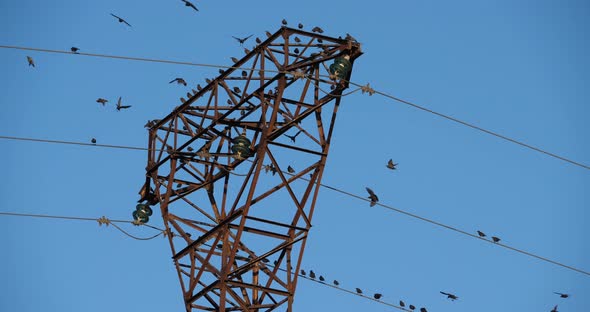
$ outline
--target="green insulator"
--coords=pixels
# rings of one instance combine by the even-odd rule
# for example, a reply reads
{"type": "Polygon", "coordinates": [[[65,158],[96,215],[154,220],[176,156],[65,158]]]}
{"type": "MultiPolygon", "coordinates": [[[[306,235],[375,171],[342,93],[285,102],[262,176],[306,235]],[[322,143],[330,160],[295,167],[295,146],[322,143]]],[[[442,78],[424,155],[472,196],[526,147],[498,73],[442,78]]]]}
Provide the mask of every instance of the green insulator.
{"type": "Polygon", "coordinates": [[[245,135],[241,135],[231,140],[233,144],[231,148],[233,154],[242,157],[249,157],[250,153],[250,150],[251,142],[245,135]]]}
{"type": "Polygon", "coordinates": [[[134,211],[133,211],[132,215],[134,219],[134,220],[138,220],[142,223],[147,223],[149,220],[149,216],[142,210],[136,210],[134,211]]]}
{"type": "Polygon", "coordinates": [[[145,204],[140,204],[136,205],[136,210],[141,210],[145,212],[148,216],[151,216],[153,214],[153,210],[152,209],[149,205],[145,204]]]}
{"type": "Polygon", "coordinates": [[[330,72],[330,73],[341,79],[345,78],[346,74],[347,75],[351,68],[351,62],[347,59],[343,57],[339,57],[335,59],[333,64],[329,66],[330,72]]]}

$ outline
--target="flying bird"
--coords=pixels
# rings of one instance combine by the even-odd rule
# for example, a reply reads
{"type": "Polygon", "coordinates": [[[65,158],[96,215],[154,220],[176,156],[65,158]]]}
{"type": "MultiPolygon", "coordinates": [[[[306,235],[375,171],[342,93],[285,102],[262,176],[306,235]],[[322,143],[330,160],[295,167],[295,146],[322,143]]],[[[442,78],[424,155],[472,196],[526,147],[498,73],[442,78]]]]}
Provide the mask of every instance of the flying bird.
{"type": "Polygon", "coordinates": [[[197,7],[192,3],[186,0],[182,0],[180,1],[184,2],[185,6],[193,8],[195,11],[199,11],[197,7]]]}
{"type": "Polygon", "coordinates": [[[373,298],[379,300],[382,296],[383,295],[379,293],[375,293],[373,297],[375,297],[373,298]]]}
{"type": "Polygon", "coordinates": [[[313,279],[315,279],[316,276],[314,272],[312,271],[314,270],[310,270],[309,277],[313,279]]]}
{"type": "Polygon", "coordinates": [[[560,296],[560,298],[567,298],[571,295],[562,293],[556,292],[553,293],[556,294],[560,296]]]}
{"type": "Polygon", "coordinates": [[[112,13],[110,13],[110,15],[116,18],[116,20],[117,18],[119,23],[123,23],[129,26],[130,27],[132,27],[127,21],[120,17],[115,15],[112,13]]]}
{"type": "Polygon", "coordinates": [[[121,105],[121,101],[122,99],[120,96],[116,105],[117,112],[118,111],[120,111],[122,109],[127,109],[131,107],[131,105],[121,105]]]}
{"type": "Polygon", "coordinates": [[[501,239],[495,236],[492,236],[492,239],[494,243],[498,243],[501,239]]]}
{"type": "Polygon", "coordinates": [[[444,292],[442,291],[440,291],[440,293],[447,296],[447,298],[453,300],[453,301],[458,299],[459,297],[453,294],[444,292]]]}
{"type": "Polygon", "coordinates": [[[289,165],[287,169],[287,170],[289,173],[293,173],[296,171],[289,165]]]}
{"type": "Polygon", "coordinates": [[[368,198],[370,199],[371,203],[370,202],[370,207],[376,206],[375,205],[379,200],[377,196],[371,188],[366,187],[366,189],[369,194],[368,198]]]}
{"type": "Polygon", "coordinates": [[[293,143],[295,143],[295,140],[297,136],[301,133],[301,130],[299,130],[296,134],[292,136],[285,134],[286,137],[290,138],[293,143]]]}
{"type": "Polygon", "coordinates": [[[187,85],[186,81],[182,78],[176,78],[172,80],[169,83],[177,82],[177,84],[183,84],[184,86],[188,86],[187,85]]]}
{"type": "Polygon", "coordinates": [[[559,306],[558,305],[554,306],[554,308],[549,312],[558,312],[557,307],[559,306]]]}
{"type": "Polygon", "coordinates": [[[387,164],[386,167],[392,170],[395,170],[396,168],[395,166],[399,165],[397,163],[393,163],[393,161],[394,160],[390,159],[387,164]]]}
{"type": "Polygon", "coordinates": [[[102,104],[104,106],[108,101],[108,100],[101,98],[99,98],[95,101],[98,103],[102,104]]]}
{"type": "Polygon", "coordinates": [[[33,58],[29,56],[27,56],[28,65],[34,67],[35,67],[35,64],[33,58]]]}
{"type": "Polygon", "coordinates": [[[486,234],[478,230],[477,233],[479,236],[480,237],[486,237],[486,234]]]}
{"type": "Polygon", "coordinates": [[[339,282],[336,280],[334,280],[333,283],[334,285],[339,286],[339,282]]]}
{"type": "Polygon", "coordinates": [[[249,35],[249,36],[241,38],[240,38],[233,36],[232,37],[240,43],[240,46],[244,46],[242,45],[253,35],[249,35]]]}
{"type": "Polygon", "coordinates": [[[71,52],[76,53],[79,51],[79,48],[75,47],[71,47],[71,52]]]}
{"type": "Polygon", "coordinates": [[[358,294],[362,294],[363,293],[361,289],[360,288],[356,288],[356,293],[358,294]]]}

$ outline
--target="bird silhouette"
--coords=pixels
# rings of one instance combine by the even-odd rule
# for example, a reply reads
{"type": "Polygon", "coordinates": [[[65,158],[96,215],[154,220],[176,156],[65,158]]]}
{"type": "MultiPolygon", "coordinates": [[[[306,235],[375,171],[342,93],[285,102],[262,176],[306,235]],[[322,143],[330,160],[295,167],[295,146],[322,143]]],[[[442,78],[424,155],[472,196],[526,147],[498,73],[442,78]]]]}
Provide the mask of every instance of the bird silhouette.
{"type": "Polygon", "coordinates": [[[131,107],[131,105],[121,105],[121,101],[122,99],[120,96],[116,105],[117,112],[118,111],[120,111],[122,109],[127,109],[131,107]]]}
{"type": "Polygon", "coordinates": [[[410,310],[415,310],[415,306],[410,304],[409,307],[410,310]]]}
{"type": "Polygon", "coordinates": [[[323,282],[325,281],[324,277],[321,275],[320,274],[319,279],[322,283],[323,282]]]}
{"type": "Polygon", "coordinates": [[[296,134],[292,136],[285,134],[286,137],[290,138],[293,143],[295,143],[296,138],[301,132],[301,130],[299,130],[296,134]]]}
{"type": "Polygon", "coordinates": [[[371,202],[370,203],[370,207],[376,206],[375,205],[379,200],[377,196],[371,188],[366,187],[366,189],[369,194],[368,198],[369,198],[371,202]]]}
{"type": "Polygon", "coordinates": [[[242,45],[253,35],[249,35],[249,36],[241,38],[233,36],[232,37],[240,43],[240,46],[244,46],[242,45]]]}
{"type": "Polygon", "coordinates": [[[286,19],[283,19],[282,21],[282,25],[285,25],[286,27],[287,23],[286,19]]]}
{"type": "Polygon", "coordinates": [[[33,58],[29,56],[27,56],[28,65],[34,67],[35,67],[35,64],[33,58]]]}
{"type": "Polygon", "coordinates": [[[231,57],[231,59],[233,63],[237,63],[239,60],[237,58],[233,57],[231,57]]]}
{"type": "Polygon", "coordinates": [[[560,296],[560,298],[567,298],[571,295],[568,294],[556,292],[553,293],[556,294],[560,296]]]}
{"type": "Polygon", "coordinates": [[[555,305],[554,308],[549,312],[558,312],[557,308],[558,306],[559,305],[555,305]]]}
{"type": "Polygon", "coordinates": [[[271,37],[272,35],[270,32],[266,31],[265,32],[265,33],[267,37],[271,37]]]}
{"type": "Polygon", "coordinates": [[[296,48],[292,51],[296,54],[300,54],[298,53],[300,52],[298,48],[296,48]]]}
{"type": "Polygon", "coordinates": [[[480,237],[486,237],[486,234],[478,230],[477,233],[479,236],[480,237]]]}
{"type": "Polygon", "coordinates": [[[401,308],[405,307],[405,305],[404,301],[400,300],[399,303],[400,307],[403,307],[401,308]]]}
{"type": "Polygon", "coordinates": [[[201,91],[202,90],[202,86],[201,88],[200,84],[197,85],[197,90],[201,91]]]}
{"type": "Polygon", "coordinates": [[[197,7],[192,3],[186,0],[182,0],[180,1],[184,2],[185,6],[193,8],[195,11],[199,11],[197,7]]]}
{"type": "Polygon", "coordinates": [[[176,78],[170,81],[169,83],[177,82],[177,84],[183,84],[184,86],[188,86],[187,85],[186,81],[182,78],[178,77],[180,78],[176,78]]]}
{"type": "Polygon", "coordinates": [[[447,296],[447,298],[453,300],[453,301],[458,299],[459,297],[453,294],[444,292],[442,291],[440,291],[440,293],[447,296]]]}
{"type": "Polygon", "coordinates": [[[94,138],[92,138],[91,141],[92,144],[96,144],[97,140],[94,138]]]}
{"type": "Polygon", "coordinates": [[[300,43],[301,41],[302,40],[297,37],[294,37],[294,41],[297,43],[300,43]]]}
{"type": "Polygon", "coordinates": [[[75,47],[71,47],[71,52],[76,53],[79,51],[79,48],[75,47]]]}
{"type": "Polygon", "coordinates": [[[421,309],[420,307],[420,312],[427,312],[427,309],[423,307],[421,309]]]}
{"type": "Polygon", "coordinates": [[[316,276],[314,272],[312,271],[314,270],[310,270],[309,277],[313,279],[315,279],[316,276]]]}
{"type": "Polygon", "coordinates": [[[312,31],[313,32],[315,32],[320,33],[320,34],[324,32],[322,28],[321,30],[321,28],[317,26],[313,28],[312,31]]]}
{"type": "Polygon", "coordinates": [[[102,104],[104,106],[108,101],[108,100],[101,98],[99,98],[95,101],[98,103],[102,104]]]}
{"type": "Polygon", "coordinates": [[[127,21],[122,18],[118,16],[113,14],[114,13],[110,13],[111,16],[115,17],[118,21],[119,23],[123,23],[129,26],[130,27],[132,27],[127,21]]]}
{"type": "Polygon", "coordinates": [[[241,73],[242,78],[243,77],[246,77],[247,75],[247,73],[244,69],[241,73]]]}
{"type": "Polygon", "coordinates": [[[260,44],[262,42],[260,38],[258,38],[257,36],[255,40],[257,44],[260,44]]]}
{"type": "Polygon", "coordinates": [[[362,294],[363,293],[361,289],[360,288],[356,288],[356,293],[358,294],[362,294]]]}
{"type": "Polygon", "coordinates": [[[298,28],[301,29],[304,27],[302,23],[298,23],[298,28]]]}
{"type": "Polygon", "coordinates": [[[334,280],[333,283],[334,285],[339,286],[339,282],[336,280],[334,280]]]}
{"type": "Polygon", "coordinates": [[[306,273],[303,269],[300,271],[301,275],[305,276],[306,274],[306,273]]]}
{"type": "Polygon", "coordinates": [[[495,236],[492,236],[492,239],[494,243],[498,243],[501,239],[495,236]]]}
{"type": "Polygon", "coordinates": [[[293,173],[296,171],[289,165],[287,169],[287,170],[289,173],[293,173]]]}
{"type": "Polygon", "coordinates": [[[373,298],[379,300],[382,296],[383,295],[379,293],[375,293],[373,297],[375,297],[373,298]]]}
{"type": "Polygon", "coordinates": [[[390,159],[387,164],[386,167],[392,170],[395,170],[396,168],[395,166],[399,165],[397,163],[393,163],[393,161],[394,160],[390,159]]]}

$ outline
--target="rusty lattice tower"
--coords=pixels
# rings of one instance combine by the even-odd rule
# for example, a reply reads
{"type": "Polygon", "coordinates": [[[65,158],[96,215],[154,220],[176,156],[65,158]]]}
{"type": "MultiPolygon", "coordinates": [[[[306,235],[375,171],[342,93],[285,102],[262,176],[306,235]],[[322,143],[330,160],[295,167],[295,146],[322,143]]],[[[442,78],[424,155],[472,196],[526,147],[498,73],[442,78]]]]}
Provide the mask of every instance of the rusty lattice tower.
{"type": "MultiPolygon", "coordinates": [[[[149,152],[145,185],[141,190],[142,200],[152,205],[159,205],[167,232],[187,311],[271,311],[283,305],[291,312],[299,269],[329,148],[335,120],[343,90],[347,89],[353,62],[361,53],[360,44],[350,37],[344,39],[283,27],[259,44],[243,58],[193,93],[169,115],[152,123],[149,132],[149,152]]],[[[145,220],[146,210],[135,214],[145,220]]]]}

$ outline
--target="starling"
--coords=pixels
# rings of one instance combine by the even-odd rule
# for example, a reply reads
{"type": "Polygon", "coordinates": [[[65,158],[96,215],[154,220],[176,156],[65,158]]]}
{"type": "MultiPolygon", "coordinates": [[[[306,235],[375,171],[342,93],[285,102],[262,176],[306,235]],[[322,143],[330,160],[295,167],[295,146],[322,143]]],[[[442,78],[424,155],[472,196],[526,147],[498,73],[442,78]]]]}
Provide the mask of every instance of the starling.
{"type": "Polygon", "coordinates": [[[182,78],[176,78],[172,80],[169,83],[177,82],[177,84],[183,84],[184,86],[188,86],[187,85],[186,81],[182,78]]]}
{"type": "Polygon", "coordinates": [[[421,309],[420,307],[420,312],[427,312],[427,309],[423,307],[421,309]]]}
{"type": "Polygon", "coordinates": [[[320,274],[319,279],[322,283],[323,282],[325,281],[324,277],[321,275],[320,274]]]}
{"type": "Polygon", "coordinates": [[[306,272],[302,269],[300,272],[302,276],[305,276],[306,274],[306,272]]]}
{"type": "Polygon", "coordinates": [[[201,88],[200,84],[197,85],[197,90],[201,91],[202,90],[202,86],[201,88]]]}
{"type": "Polygon", "coordinates": [[[447,296],[447,298],[453,300],[453,301],[458,299],[459,297],[453,294],[444,292],[442,291],[440,291],[440,293],[447,296]]]}
{"type": "Polygon", "coordinates": [[[287,23],[286,19],[283,19],[282,21],[282,25],[285,25],[286,27],[287,23]]]}
{"type": "Polygon", "coordinates": [[[366,189],[369,194],[368,198],[369,198],[371,202],[370,203],[370,207],[376,206],[375,205],[379,200],[377,196],[373,191],[373,190],[367,187],[366,188],[366,189]]]}
{"type": "Polygon", "coordinates": [[[117,16],[112,13],[109,14],[114,17],[118,20],[119,23],[123,23],[129,26],[130,28],[131,26],[127,21],[122,18],[117,16]]]}
{"type": "Polygon", "coordinates": [[[290,138],[293,143],[295,143],[295,140],[297,136],[301,133],[301,130],[299,130],[296,134],[292,136],[285,134],[286,137],[290,138]]]}
{"type": "Polygon", "coordinates": [[[187,101],[182,97],[180,97],[180,99],[181,103],[185,103],[187,101]]]}
{"type": "Polygon", "coordinates": [[[310,270],[309,277],[313,279],[315,279],[316,276],[314,272],[312,271],[314,270],[310,270]]]}
{"type": "Polygon", "coordinates": [[[266,31],[265,32],[265,33],[267,37],[271,37],[272,35],[270,32],[266,31]]]}
{"type": "Polygon", "coordinates": [[[375,298],[373,299],[379,300],[382,296],[383,295],[379,293],[375,293],[373,297],[375,298]]]}
{"type": "Polygon", "coordinates": [[[120,111],[122,109],[127,109],[131,107],[131,105],[121,105],[121,98],[120,96],[116,105],[117,112],[118,111],[120,111]]]}
{"type": "Polygon", "coordinates": [[[410,310],[415,310],[415,306],[410,304],[409,307],[410,310]]]}
{"type": "Polygon", "coordinates": [[[319,38],[317,39],[318,43],[323,43],[323,40],[319,38]]]}
{"type": "Polygon", "coordinates": [[[28,65],[34,67],[35,67],[35,64],[33,58],[29,56],[27,56],[28,65]]]}
{"type": "Polygon", "coordinates": [[[92,138],[91,141],[92,144],[96,144],[97,140],[94,138],[92,138]]]}
{"type": "Polygon", "coordinates": [[[191,96],[193,95],[189,92],[187,92],[187,98],[193,97],[191,96]]]}
{"type": "Polygon", "coordinates": [[[250,50],[246,48],[244,48],[244,50],[245,54],[249,54],[250,52],[250,50]]]}
{"type": "Polygon", "coordinates": [[[482,238],[486,237],[486,234],[478,230],[477,233],[479,236],[479,237],[483,237],[482,238]]]}
{"type": "Polygon", "coordinates": [[[401,308],[405,307],[405,303],[401,300],[399,302],[400,307],[403,307],[401,308]]]}
{"type": "Polygon", "coordinates": [[[494,243],[498,243],[501,239],[495,236],[492,236],[492,239],[494,243]]]}
{"type": "Polygon", "coordinates": [[[262,42],[260,38],[258,38],[257,36],[255,40],[257,44],[260,44],[262,42]]]}
{"type": "Polygon", "coordinates": [[[246,77],[247,75],[247,73],[244,69],[241,73],[242,77],[246,77]]]}
{"type": "Polygon", "coordinates": [[[224,74],[225,71],[223,69],[219,69],[219,73],[222,74],[224,74]]]}
{"type": "Polygon", "coordinates": [[[233,90],[235,93],[240,93],[241,91],[242,90],[238,87],[234,87],[233,90]]]}
{"type": "Polygon", "coordinates": [[[237,58],[233,57],[231,57],[232,62],[237,63],[239,60],[237,58]]]}
{"type": "Polygon", "coordinates": [[[298,26],[299,29],[302,29],[304,27],[302,23],[299,23],[298,26]]]}
{"type": "Polygon", "coordinates": [[[549,312],[558,312],[557,307],[559,306],[558,305],[554,306],[554,308],[549,312]]]}
{"type": "Polygon", "coordinates": [[[395,166],[399,165],[397,163],[393,163],[392,159],[390,159],[387,164],[386,167],[392,170],[395,170],[396,168],[395,166]]]}
{"type": "Polygon", "coordinates": [[[298,37],[294,37],[294,41],[298,43],[302,42],[301,41],[298,37]]]}
{"type": "Polygon", "coordinates": [[[287,169],[287,170],[289,173],[293,173],[296,171],[289,165],[287,169]]]}
{"type": "Polygon", "coordinates": [[[321,30],[321,28],[316,26],[316,28],[315,26],[312,30],[312,32],[316,32],[321,34],[322,33],[324,32],[322,28],[321,30]]]}
{"type": "Polygon", "coordinates": [[[79,48],[75,47],[71,47],[71,52],[76,53],[79,51],[79,48]]]}
{"type": "Polygon", "coordinates": [[[299,54],[299,50],[300,49],[296,48],[292,51],[296,54],[299,54]]]}
{"type": "Polygon", "coordinates": [[[356,288],[356,293],[358,294],[362,294],[362,290],[360,288],[356,288]]]}
{"type": "Polygon", "coordinates": [[[208,84],[212,82],[211,79],[207,78],[205,80],[208,84]]]}
{"type": "Polygon", "coordinates": [[[242,45],[253,35],[250,35],[246,37],[240,38],[233,36],[232,37],[240,43],[240,46],[244,46],[242,45]]]}
{"type": "Polygon", "coordinates": [[[568,294],[556,292],[553,293],[556,294],[560,296],[560,298],[567,298],[571,295],[568,294]]]}
{"type": "Polygon", "coordinates": [[[190,145],[188,148],[187,146],[187,150],[190,152],[192,152],[194,150],[190,145]]]}
{"type": "Polygon", "coordinates": [[[334,280],[333,283],[335,286],[339,286],[339,282],[336,280],[334,280]]]}
{"type": "Polygon", "coordinates": [[[98,103],[102,104],[104,106],[108,101],[108,100],[101,98],[99,98],[95,101],[98,103]]]}
{"type": "Polygon", "coordinates": [[[228,98],[227,103],[229,105],[233,105],[233,103],[230,98],[229,100],[228,98]]]}
{"type": "Polygon", "coordinates": [[[185,3],[185,6],[193,8],[195,11],[199,11],[197,7],[192,3],[186,0],[180,0],[185,3]]]}

